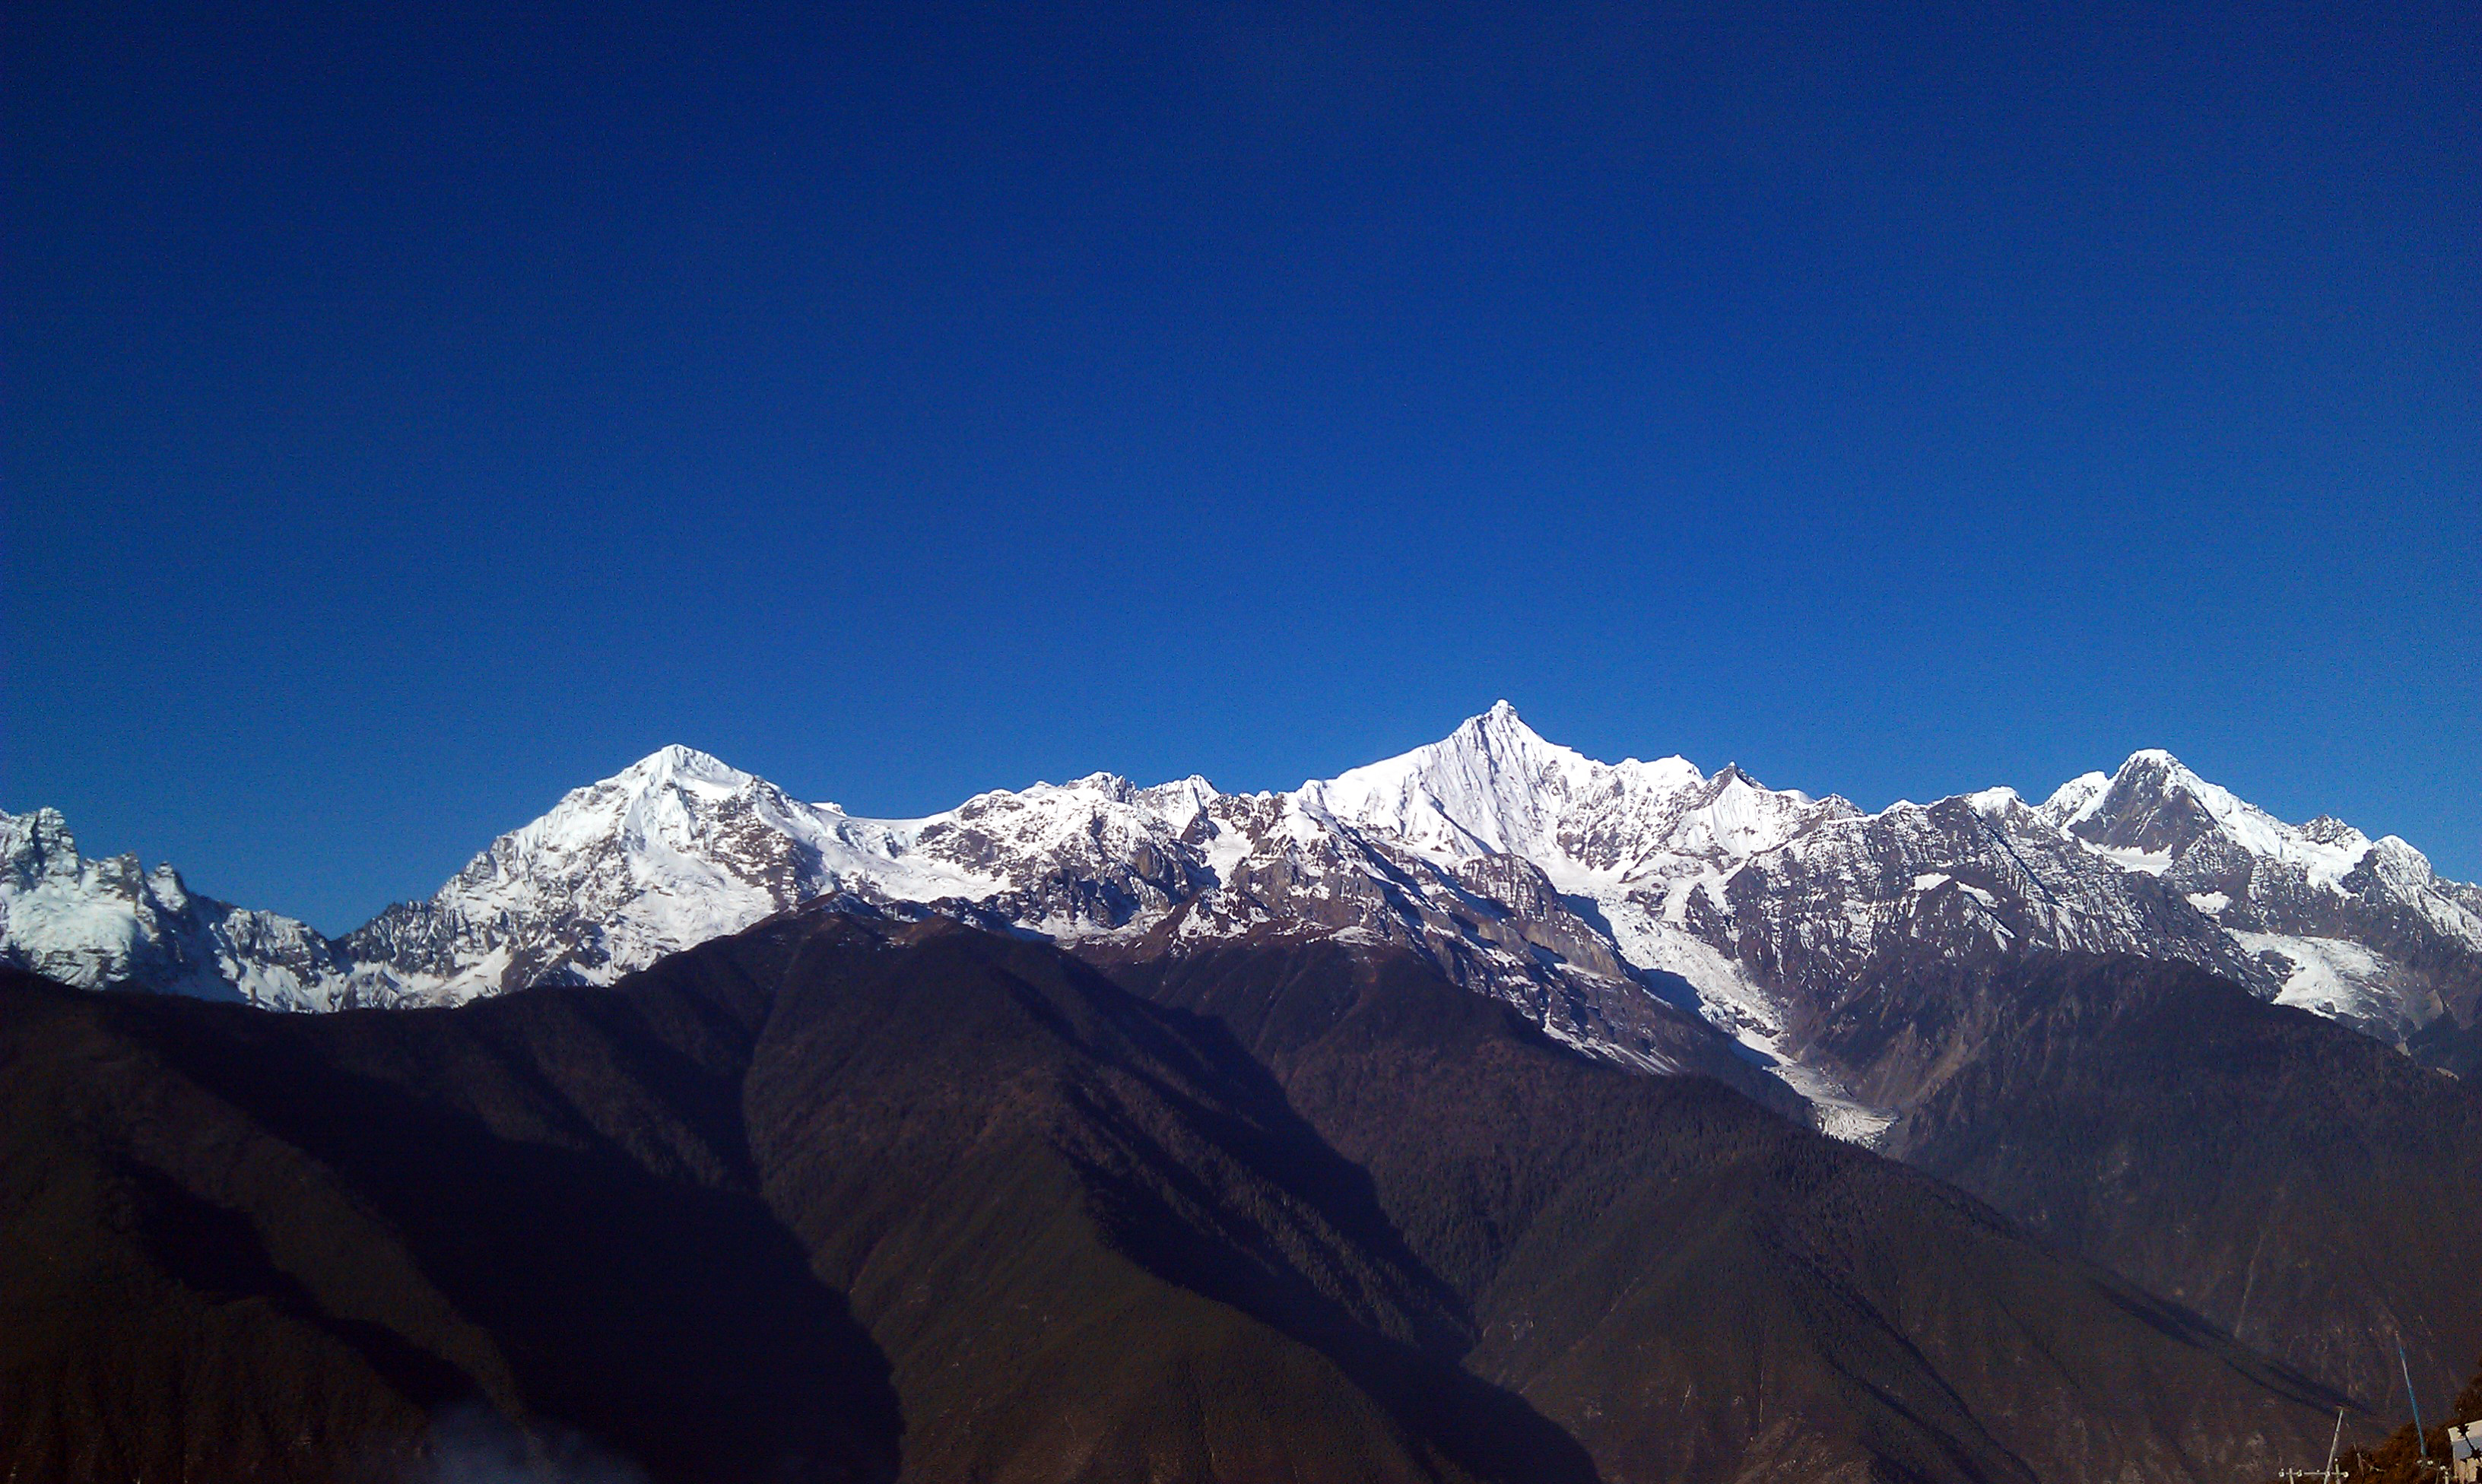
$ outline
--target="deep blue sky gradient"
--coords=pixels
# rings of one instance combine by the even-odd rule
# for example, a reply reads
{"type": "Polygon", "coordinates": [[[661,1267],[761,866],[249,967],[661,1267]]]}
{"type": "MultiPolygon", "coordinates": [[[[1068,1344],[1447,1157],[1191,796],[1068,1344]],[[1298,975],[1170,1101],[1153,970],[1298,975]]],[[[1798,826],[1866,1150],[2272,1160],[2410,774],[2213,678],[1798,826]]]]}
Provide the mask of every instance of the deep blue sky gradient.
{"type": "Polygon", "coordinates": [[[2289,819],[2330,810],[2482,877],[2482,17],[2470,4],[2292,7],[849,6],[130,7],[28,0],[7,27],[5,695],[0,808],[63,807],[87,848],[173,859],[198,889],[339,929],[436,884],[494,834],[667,741],[693,742],[809,796],[900,816],[1088,769],[1281,788],[1419,743],[1505,694],[1546,735],[1602,757],[1672,753],[1873,806],[2003,782],[2031,794],[2154,744],[2289,819]]]}

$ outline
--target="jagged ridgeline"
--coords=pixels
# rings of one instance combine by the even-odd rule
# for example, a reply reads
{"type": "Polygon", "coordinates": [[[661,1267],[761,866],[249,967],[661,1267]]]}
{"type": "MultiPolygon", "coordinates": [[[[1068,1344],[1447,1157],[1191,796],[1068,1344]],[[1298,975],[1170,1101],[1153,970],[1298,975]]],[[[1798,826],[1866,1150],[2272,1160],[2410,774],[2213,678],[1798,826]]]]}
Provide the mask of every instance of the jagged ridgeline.
{"type": "Polygon", "coordinates": [[[428,901],[399,905],[334,942],[282,917],[197,898],[170,869],[82,859],[57,813],[0,818],[0,959],[79,984],[131,983],[293,1008],[454,1002],[540,982],[605,982],[673,951],[821,897],[917,904],[1072,943],[1157,937],[1172,949],[1278,924],[1305,933],[1356,934],[1414,949],[1457,981],[1510,997],[1556,1037],[1657,1069],[1678,1059],[1680,1016],[1784,1063],[1784,1078],[1853,1133],[1883,1119],[1812,1045],[1822,1006],[1890,952],[1953,959],[2043,947],[2185,961],[2451,1066],[2473,1056],[2482,987],[2482,889],[2438,877],[2412,846],[2324,819],[2287,826],[2153,751],[2071,782],[2039,806],[2002,789],[1865,814],[1841,799],[1764,788],[1731,766],[1709,777],[1681,758],[1605,765],[1543,741],[1503,703],[1431,746],[1285,794],[1225,794],[1199,778],[1145,789],[1109,775],[987,794],[922,820],[858,820],[682,747],[668,747],[497,840],[428,901]]]}

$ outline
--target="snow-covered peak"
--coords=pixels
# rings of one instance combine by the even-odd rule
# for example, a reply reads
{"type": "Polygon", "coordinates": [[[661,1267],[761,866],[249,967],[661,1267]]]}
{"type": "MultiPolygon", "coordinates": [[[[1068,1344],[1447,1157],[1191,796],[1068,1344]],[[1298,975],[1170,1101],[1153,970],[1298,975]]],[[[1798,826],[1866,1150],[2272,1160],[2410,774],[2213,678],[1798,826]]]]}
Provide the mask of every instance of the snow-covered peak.
{"type": "MultiPolygon", "coordinates": [[[[1812,820],[1857,813],[1839,797],[1817,800],[1799,791],[1767,789],[1733,764],[1729,764],[1711,779],[1693,780],[1677,794],[1680,807],[1664,831],[1667,846],[1676,853],[1734,862],[1779,846],[1812,820]]],[[[1666,761],[1686,768],[1677,758],[1666,761]]]]}
{"type": "MultiPolygon", "coordinates": [[[[2297,869],[2320,886],[2331,886],[2351,872],[2370,846],[2365,836],[2338,820],[2324,817],[2311,827],[2295,827],[2198,775],[2166,750],[2147,749],[2132,753],[2100,790],[2056,819],[2057,826],[2133,869],[2158,871],[2205,842],[2297,869]]],[[[2054,795],[2053,804],[2085,782],[2082,778],[2054,795]]]]}
{"type": "Polygon", "coordinates": [[[731,792],[754,782],[754,776],[733,768],[708,753],[678,743],[664,746],[617,774],[606,783],[646,788],[680,785],[731,792]]]}
{"type": "Polygon", "coordinates": [[[2390,835],[2369,843],[2354,830],[2356,840],[2365,842],[2357,858],[2357,864],[2380,880],[2402,891],[2434,888],[2441,884],[2427,856],[2400,837],[2390,835]]]}
{"type": "Polygon", "coordinates": [[[1462,722],[1447,742],[1494,748],[1507,753],[1556,754],[1582,761],[1582,754],[1549,742],[1525,723],[1512,703],[1504,698],[1496,700],[1488,710],[1462,722]]]}
{"type": "Polygon", "coordinates": [[[818,812],[789,800],[771,784],[697,749],[676,744],[664,747],[613,775],[567,794],[542,816],[493,842],[455,880],[471,885],[493,877],[542,880],[553,863],[617,846],[643,863],[658,856],[679,857],[678,865],[699,875],[715,825],[725,817],[757,813],[773,825],[790,825],[818,812]]]}
{"type": "Polygon", "coordinates": [[[2345,849],[2359,850],[2371,843],[2362,831],[2331,815],[2320,815],[2300,826],[2301,835],[2315,843],[2345,849]]]}
{"type": "Polygon", "coordinates": [[[56,809],[41,807],[22,816],[0,812],[0,872],[10,881],[22,887],[46,874],[75,874],[81,862],[77,847],[64,818],[56,809]]]}
{"type": "Polygon", "coordinates": [[[315,987],[336,975],[336,962],[326,942],[298,922],[269,913],[247,911],[191,893],[170,864],[144,871],[134,853],[94,860],[82,857],[62,815],[44,807],[22,817],[0,813],[0,963],[26,968],[73,984],[95,986],[131,982],[216,998],[247,997],[259,1002],[300,1007],[323,1003],[315,987]]]}
{"type": "Polygon", "coordinates": [[[2003,818],[2023,808],[2023,801],[2014,789],[2006,786],[1998,786],[1962,795],[1965,802],[1977,814],[1994,818],[2003,818]]]}
{"type": "Polygon", "coordinates": [[[1594,788],[1602,766],[1542,738],[1503,700],[1459,725],[1447,738],[1386,760],[1348,770],[1333,780],[1307,782],[1297,794],[1305,808],[1363,829],[1384,830],[1423,850],[1453,859],[1491,853],[1540,854],[1550,844],[1564,804],[1594,788]]]}
{"type": "Polygon", "coordinates": [[[2062,784],[2037,811],[2054,828],[2064,828],[2072,821],[2082,818],[2109,788],[2112,782],[2111,775],[2099,771],[2089,771],[2062,784]]]}
{"type": "Polygon", "coordinates": [[[1402,842],[1434,857],[1450,861],[1495,853],[1520,854],[1542,868],[1562,891],[1588,890],[1597,883],[1677,878],[1727,865],[1781,845],[1815,818],[1853,812],[1841,800],[1815,801],[1797,792],[1769,790],[1730,764],[1710,778],[1682,757],[1606,764],[1544,740],[1504,701],[1464,723],[1441,742],[1304,787],[1296,795],[1307,812],[1402,842]]]}
{"type": "Polygon", "coordinates": [[[1046,933],[1069,938],[1122,925],[1133,913],[1159,912],[1204,869],[1176,846],[1218,794],[1201,778],[1142,790],[1111,772],[978,794],[953,809],[915,820],[874,820],[794,799],[774,784],[690,747],[669,746],[561,799],[543,815],[497,839],[428,901],[398,905],[345,941],[376,997],[452,1002],[553,977],[599,982],[804,902],[840,894],[881,902],[1005,901],[1004,913],[1046,933]]]}
{"type": "Polygon", "coordinates": [[[1204,777],[1193,774],[1186,778],[1135,791],[1131,801],[1163,820],[1176,832],[1185,830],[1222,795],[1204,777]]]}

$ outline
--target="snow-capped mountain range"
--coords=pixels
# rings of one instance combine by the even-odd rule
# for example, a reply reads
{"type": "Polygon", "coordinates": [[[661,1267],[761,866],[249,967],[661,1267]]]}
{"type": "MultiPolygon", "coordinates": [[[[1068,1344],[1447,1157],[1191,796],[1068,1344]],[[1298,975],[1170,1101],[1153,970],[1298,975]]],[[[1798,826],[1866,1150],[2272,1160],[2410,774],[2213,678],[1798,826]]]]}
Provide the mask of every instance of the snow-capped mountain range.
{"type": "Polygon", "coordinates": [[[1812,1049],[1816,1031],[1882,966],[2041,948],[2183,959],[2398,1045],[2442,1020],[2469,1028],[2482,1009],[2482,889],[2438,877],[2420,853],[2394,836],[2373,841],[2333,819],[2286,825],[2153,750],[2072,781],[2038,806],[2004,789],[1865,813],[1842,799],[1766,789],[1731,766],[1709,777],[1682,758],[1603,764],[1543,740],[1503,702],[1436,743],[1285,794],[1224,794],[1199,777],[1145,789],[1109,774],[981,795],[926,820],[876,820],[791,798],[774,785],[687,747],[666,747],[494,842],[427,901],[396,905],[343,939],[191,894],[171,868],[83,859],[56,811],[0,817],[0,959],[86,986],[130,983],[292,1009],[455,1002],[545,981],[602,982],[804,903],[949,914],[1069,944],[1102,960],[1191,954],[1230,943],[1307,936],[1412,949],[1467,986],[1512,999],[1556,1037],[1649,1070],[1739,1066],[1773,1075],[1812,1103],[1831,1131],[1865,1137],[1885,1120],[1812,1049]]]}

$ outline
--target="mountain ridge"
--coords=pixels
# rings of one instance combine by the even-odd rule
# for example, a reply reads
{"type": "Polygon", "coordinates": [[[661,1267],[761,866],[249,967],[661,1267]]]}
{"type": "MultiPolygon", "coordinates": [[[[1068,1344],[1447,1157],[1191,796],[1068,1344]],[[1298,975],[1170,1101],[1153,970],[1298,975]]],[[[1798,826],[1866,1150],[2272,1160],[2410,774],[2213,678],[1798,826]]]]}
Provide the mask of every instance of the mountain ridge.
{"type": "Polygon", "coordinates": [[[985,793],[921,820],[873,820],[797,798],[689,746],[666,746],[494,841],[427,900],[396,904],[342,938],[188,894],[171,869],[82,861],[57,813],[0,818],[0,960],[87,984],[138,983],[295,1009],[457,1002],[538,982],[600,982],[799,904],[835,897],[932,910],[1074,945],[1154,936],[1173,948],[1275,929],[1414,948],[1461,984],[1500,995],[1572,1046],[1650,1071],[1700,1070],[1787,1086],[1840,1133],[1869,1138],[1894,1115],[1853,1094],[1849,1073],[1817,1048],[1816,1012],[1891,947],[1935,942],[1951,960],[1995,947],[2122,953],[2188,962],[2399,1045],[2468,1055],[2482,997],[2482,890],[2438,877],[2418,851],[2393,836],[2373,840],[2328,817],[2288,826],[2152,749],[2066,783],[2038,806],[2002,788],[1866,813],[1839,797],[1767,789],[1732,764],[1708,776],[1680,757],[1604,764],[1541,738],[1503,700],[1437,742],[1282,793],[1224,794],[1199,776],[1146,788],[1112,773],[985,793]]]}

